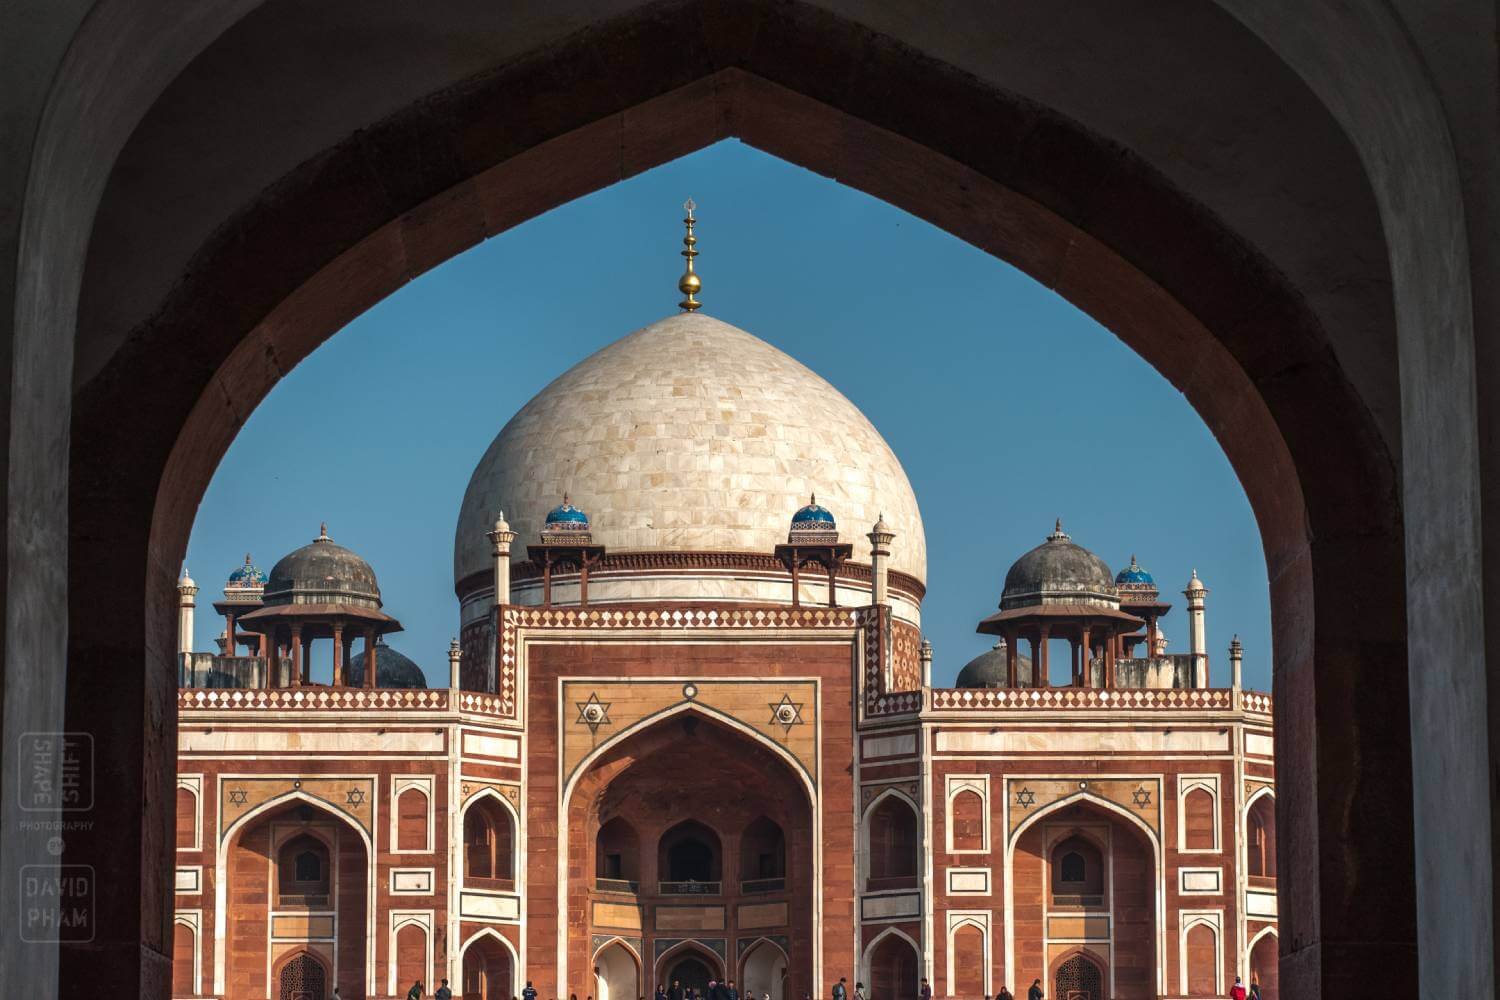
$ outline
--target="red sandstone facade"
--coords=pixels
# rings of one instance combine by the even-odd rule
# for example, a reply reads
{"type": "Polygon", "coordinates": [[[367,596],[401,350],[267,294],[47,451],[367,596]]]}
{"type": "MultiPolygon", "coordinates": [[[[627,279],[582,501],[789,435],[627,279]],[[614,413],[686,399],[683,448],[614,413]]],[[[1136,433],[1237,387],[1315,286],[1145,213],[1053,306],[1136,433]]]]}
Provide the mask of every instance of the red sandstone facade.
{"type": "Polygon", "coordinates": [[[648,995],[656,982],[705,974],[781,998],[824,995],[840,975],[865,982],[872,999],[913,997],[923,975],[938,995],[975,997],[1041,980],[1051,996],[1070,985],[1118,998],[1222,995],[1235,975],[1258,974],[1266,996],[1275,995],[1274,782],[1269,698],[1230,689],[892,690],[894,676],[920,676],[920,664],[898,662],[890,617],[868,608],[505,608],[495,651],[514,694],[304,687],[263,690],[185,689],[180,696],[176,995],[275,998],[293,980],[351,997],[402,996],[413,981],[449,979],[467,995],[510,997],[530,978],[544,997],[648,995]]]}

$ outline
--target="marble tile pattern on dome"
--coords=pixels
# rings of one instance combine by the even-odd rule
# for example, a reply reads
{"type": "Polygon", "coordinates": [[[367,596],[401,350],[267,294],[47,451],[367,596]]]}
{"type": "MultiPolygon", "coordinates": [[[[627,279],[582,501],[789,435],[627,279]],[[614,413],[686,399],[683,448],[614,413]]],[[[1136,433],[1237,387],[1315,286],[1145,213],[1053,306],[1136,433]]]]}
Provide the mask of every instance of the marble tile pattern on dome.
{"type": "Polygon", "coordinates": [[[1278,997],[1274,745],[1270,696],[1243,689],[1239,640],[1221,661],[1203,645],[1210,589],[1184,567],[1183,649],[1173,650],[1160,623],[1174,608],[1139,560],[1116,573],[1058,522],[1030,553],[987,553],[1010,570],[978,630],[995,639],[949,689],[932,684],[936,651],[920,632],[927,556],[918,501],[896,457],[868,420],[824,379],[752,335],[685,306],[685,310],[624,337],[559,376],[504,425],[471,476],[455,534],[455,638],[446,650],[407,649],[370,564],[323,531],[263,575],[250,558],[225,572],[218,649],[191,648],[199,584],[180,579],[174,997],[391,998],[447,978],[455,994],[480,1000],[515,997],[529,980],[541,996],[636,1000],[663,984],[733,980],[755,998],[825,997],[842,976],[871,1000],[912,1000],[925,977],[936,996],[975,999],[1040,980],[1049,996],[1133,1000],[1224,995],[1237,975],[1278,997]],[[310,666],[319,643],[331,648],[331,681],[314,682],[310,666]]]}

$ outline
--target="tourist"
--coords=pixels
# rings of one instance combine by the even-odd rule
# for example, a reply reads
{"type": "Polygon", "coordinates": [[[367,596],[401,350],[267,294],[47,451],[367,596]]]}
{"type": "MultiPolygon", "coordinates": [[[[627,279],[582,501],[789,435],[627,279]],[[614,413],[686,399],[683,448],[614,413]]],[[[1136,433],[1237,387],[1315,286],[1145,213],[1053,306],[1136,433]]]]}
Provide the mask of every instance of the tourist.
{"type": "Polygon", "coordinates": [[[1236,976],[1232,987],[1229,994],[1231,1000],[1247,1000],[1247,992],[1242,982],[1241,977],[1236,976]]]}
{"type": "Polygon", "coordinates": [[[434,1000],[452,1000],[452,992],[448,985],[448,980],[442,979],[439,989],[434,994],[434,1000]]]}
{"type": "Polygon", "coordinates": [[[422,1000],[422,996],[423,990],[421,980],[416,980],[406,994],[406,1000],[422,1000]]]}
{"type": "Polygon", "coordinates": [[[1013,996],[1008,989],[1008,988],[1003,985],[996,995],[995,1000],[1014,1000],[1013,996]]]}
{"type": "Polygon", "coordinates": [[[920,1000],[931,1000],[932,996],[932,990],[928,979],[924,977],[920,982],[919,996],[920,1000]]]}
{"type": "Polygon", "coordinates": [[[656,987],[655,992],[653,996],[653,1000],[668,1000],[667,991],[665,986],[659,982],[656,987]]]}
{"type": "Polygon", "coordinates": [[[533,985],[532,981],[528,980],[525,987],[522,992],[521,996],[521,1000],[537,1000],[538,994],[533,985]]]}
{"type": "Polygon", "coordinates": [[[1028,1000],[1043,1000],[1044,993],[1040,985],[1041,981],[1038,977],[1033,983],[1028,992],[1028,1000]]]}
{"type": "Polygon", "coordinates": [[[668,993],[668,1000],[686,1000],[684,992],[679,980],[674,979],[671,987],[668,993]]]}
{"type": "Polygon", "coordinates": [[[847,990],[846,983],[847,981],[845,977],[841,977],[834,986],[832,992],[832,1000],[847,1000],[847,990]]]}
{"type": "Polygon", "coordinates": [[[1251,1000],[1262,1000],[1262,996],[1258,976],[1252,974],[1252,979],[1250,987],[1250,996],[1251,1000]]]}
{"type": "Polygon", "coordinates": [[[705,1000],[722,1000],[720,992],[720,987],[716,980],[709,979],[705,995],[705,1000]]]}
{"type": "Polygon", "coordinates": [[[867,1000],[864,990],[865,988],[863,983],[857,981],[855,987],[854,1000],[867,1000]]]}
{"type": "Polygon", "coordinates": [[[733,980],[729,980],[724,987],[723,996],[723,1000],[740,1000],[740,996],[733,980]]]}

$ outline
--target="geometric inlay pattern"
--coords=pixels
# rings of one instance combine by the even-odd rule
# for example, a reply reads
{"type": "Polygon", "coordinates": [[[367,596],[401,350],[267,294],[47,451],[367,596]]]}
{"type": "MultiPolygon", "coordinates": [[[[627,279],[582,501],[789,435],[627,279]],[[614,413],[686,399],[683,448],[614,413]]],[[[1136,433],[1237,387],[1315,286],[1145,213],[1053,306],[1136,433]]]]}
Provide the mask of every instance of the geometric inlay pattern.
{"type": "Polygon", "coordinates": [[[591,692],[587,700],[583,702],[574,702],[580,713],[574,723],[587,726],[591,733],[597,733],[598,728],[611,724],[608,714],[610,703],[600,701],[596,693],[591,692]]]}
{"type": "Polygon", "coordinates": [[[783,694],[779,702],[769,704],[772,713],[769,724],[782,726],[783,732],[789,732],[793,726],[804,724],[802,716],[803,703],[793,702],[789,694],[783,694]]]}

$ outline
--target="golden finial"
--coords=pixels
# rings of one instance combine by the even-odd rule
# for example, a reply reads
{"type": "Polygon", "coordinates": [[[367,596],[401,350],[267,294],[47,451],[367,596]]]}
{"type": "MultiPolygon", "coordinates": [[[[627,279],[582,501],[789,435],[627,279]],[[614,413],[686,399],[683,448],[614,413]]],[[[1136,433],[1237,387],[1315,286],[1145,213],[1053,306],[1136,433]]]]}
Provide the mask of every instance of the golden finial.
{"type": "Polygon", "coordinates": [[[701,281],[694,270],[694,259],[698,254],[695,248],[697,242],[694,232],[694,212],[696,205],[690,197],[684,204],[686,233],[683,240],[684,248],[681,253],[686,262],[686,268],[678,283],[679,291],[686,297],[678,304],[682,310],[690,312],[700,308],[701,304],[696,297],[701,290],[701,281]]]}

